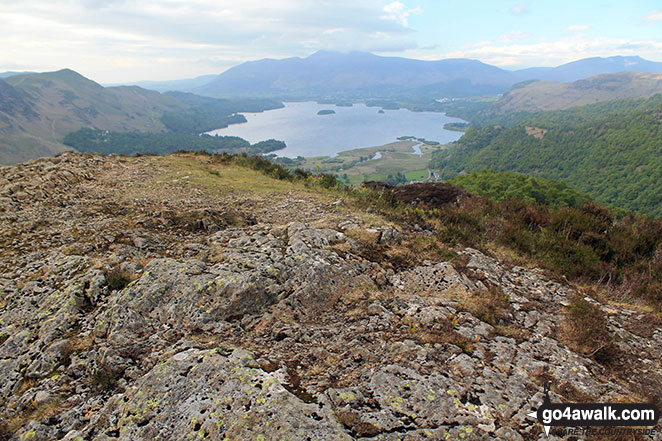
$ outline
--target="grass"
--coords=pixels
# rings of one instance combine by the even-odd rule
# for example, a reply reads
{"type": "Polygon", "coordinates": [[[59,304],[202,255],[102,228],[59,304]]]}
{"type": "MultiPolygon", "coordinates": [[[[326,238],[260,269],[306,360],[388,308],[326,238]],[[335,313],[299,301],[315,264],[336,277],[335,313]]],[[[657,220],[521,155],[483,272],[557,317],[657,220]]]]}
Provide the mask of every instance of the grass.
{"type": "Polygon", "coordinates": [[[562,341],[575,351],[587,357],[591,357],[604,364],[610,363],[617,355],[617,350],[614,344],[613,337],[607,327],[606,317],[599,307],[588,301],[577,293],[571,300],[566,309],[566,316],[560,327],[559,336],[562,341]]]}
{"type": "Polygon", "coordinates": [[[512,310],[508,296],[498,287],[490,286],[488,289],[470,293],[460,298],[458,308],[469,312],[474,316],[485,322],[495,326],[504,326],[509,320],[511,316],[512,310]]]}
{"type": "Polygon", "coordinates": [[[386,181],[389,175],[394,176],[399,173],[412,175],[406,178],[410,180],[421,180],[428,177],[427,167],[433,151],[438,150],[440,146],[419,145],[422,155],[414,154],[413,146],[419,143],[411,141],[399,141],[392,143],[374,147],[355,149],[341,152],[335,157],[313,157],[294,161],[297,167],[314,172],[330,173],[342,179],[350,186],[359,186],[362,182],[371,180],[386,181]],[[378,151],[382,156],[378,159],[372,159],[378,151]]]}
{"type": "Polygon", "coordinates": [[[408,181],[418,181],[423,180],[428,178],[429,174],[428,170],[416,170],[418,171],[414,171],[406,173],[405,176],[408,181]]]}
{"type": "MultiPolygon", "coordinates": [[[[166,164],[168,171],[165,175],[159,176],[159,181],[176,185],[183,188],[199,188],[203,190],[221,194],[234,193],[239,193],[251,195],[263,195],[275,192],[286,192],[293,189],[292,183],[271,178],[259,172],[235,165],[205,164],[204,168],[200,166],[204,157],[193,155],[167,156],[166,164]]],[[[304,187],[299,190],[305,191],[304,187]]]]}
{"type": "Polygon", "coordinates": [[[370,173],[372,174],[363,175],[365,174],[360,174],[355,177],[355,180],[360,183],[366,181],[384,181],[386,180],[388,176],[386,174],[382,173],[370,173]]]}
{"type": "MultiPolygon", "coordinates": [[[[2,431],[4,431],[6,436],[14,434],[31,421],[39,421],[46,420],[59,414],[68,408],[68,405],[59,399],[46,400],[48,401],[37,402],[33,401],[27,404],[21,413],[9,419],[9,420],[5,427],[0,426],[0,436],[3,436],[2,431]]],[[[25,439],[22,435],[21,439],[25,439]]]]}
{"type": "MultiPolygon", "coordinates": [[[[167,185],[173,185],[184,190],[197,190],[202,191],[203,195],[212,197],[236,194],[246,197],[260,199],[266,196],[271,196],[275,193],[284,194],[291,194],[301,197],[317,199],[323,202],[330,200],[332,196],[328,192],[318,191],[327,184],[322,183],[326,176],[295,177],[292,173],[291,180],[285,175],[280,176],[265,174],[264,170],[252,169],[251,157],[240,155],[226,161],[222,156],[211,157],[206,155],[183,153],[179,153],[165,157],[151,158],[155,164],[164,164],[167,170],[163,173],[158,175],[151,184],[157,187],[167,185]]],[[[181,197],[186,200],[190,197],[190,193],[182,192],[181,197]]],[[[288,173],[286,169],[280,168],[273,173],[288,173]]],[[[336,182],[328,182],[332,187],[336,182]]]]}

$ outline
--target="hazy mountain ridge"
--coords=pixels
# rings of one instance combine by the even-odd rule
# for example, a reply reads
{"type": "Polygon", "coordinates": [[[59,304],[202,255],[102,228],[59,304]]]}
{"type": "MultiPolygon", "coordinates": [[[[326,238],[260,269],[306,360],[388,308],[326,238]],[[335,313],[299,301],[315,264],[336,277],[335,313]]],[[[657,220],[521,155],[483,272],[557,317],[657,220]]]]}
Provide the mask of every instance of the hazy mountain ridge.
{"type": "Polygon", "coordinates": [[[197,87],[203,86],[207,84],[217,77],[217,74],[208,74],[189,79],[171,80],[162,81],[146,80],[128,84],[118,83],[107,84],[107,87],[112,87],[124,85],[132,85],[159,92],[178,91],[187,91],[197,87]]]}
{"type": "Polygon", "coordinates": [[[17,75],[24,74],[29,74],[34,73],[36,72],[26,71],[8,71],[0,73],[0,79],[6,78],[17,75]]]}
{"type": "Polygon", "coordinates": [[[571,82],[601,74],[606,74],[622,72],[639,72],[658,73],[662,72],[662,63],[646,60],[638,56],[613,56],[611,57],[591,57],[571,62],[555,67],[548,67],[521,69],[515,72],[521,77],[527,79],[535,79],[565,82],[571,82]]]}
{"type": "Polygon", "coordinates": [[[527,80],[573,81],[600,74],[633,71],[657,73],[662,71],[662,63],[645,60],[639,57],[595,57],[575,61],[555,67],[539,67],[510,71],[475,60],[465,59],[449,59],[430,61],[393,57],[385,57],[363,52],[342,53],[329,51],[319,51],[305,58],[265,59],[241,63],[214,77],[207,84],[196,86],[187,85],[186,81],[195,82],[203,78],[170,82],[151,82],[150,86],[158,90],[176,89],[211,96],[235,95],[311,97],[318,96],[358,96],[362,98],[407,95],[468,96],[503,92],[516,83],[527,80]]]}
{"type": "Polygon", "coordinates": [[[256,95],[299,94],[305,95],[324,94],[365,94],[378,96],[382,94],[414,93],[421,87],[439,87],[459,81],[465,83],[462,95],[500,91],[512,82],[511,73],[475,60],[461,59],[451,59],[436,61],[425,61],[394,57],[384,57],[362,52],[341,53],[321,51],[306,58],[290,58],[282,60],[267,59],[244,63],[234,67],[219,75],[216,79],[205,86],[194,89],[197,93],[209,95],[243,94],[256,95]]]}
{"type": "Polygon", "coordinates": [[[549,81],[533,81],[522,84],[516,85],[507,92],[494,104],[493,109],[499,113],[518,112],[532,112],[552,110],[559,110],[601,102],[636,97],[648,97],[662,92],[662,73],[621,72],[614,74],[603,74],[569,83],[549,81]]]}

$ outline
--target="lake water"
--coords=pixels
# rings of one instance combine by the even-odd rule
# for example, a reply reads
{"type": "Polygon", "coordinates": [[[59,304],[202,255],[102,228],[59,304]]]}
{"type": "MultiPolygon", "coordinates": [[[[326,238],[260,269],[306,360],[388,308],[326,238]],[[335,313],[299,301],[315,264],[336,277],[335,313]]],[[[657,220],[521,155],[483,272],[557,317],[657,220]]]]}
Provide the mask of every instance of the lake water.
{"type": "Polygon", "coordinates": [[[459,139],[463,133],[443,129],[444,124],[451,122],[464,122],[457,118],[446,117],[444,113],[426,112],[413,112],[404,109],[379,111],[379,107],[368,107],[362,104],[355,104],[350,108],[312,102],[285,103],[285,108],[258,113],[244,113],[248,123],[234,125],[208,133],[229,136],[238,136],[253,143],[272,138],[284,141],[288,147],[273,153],[288,157],[335,156],[338,152],[356,148],[377,146],[396,141],[399,136],[413,136],[444,144],[459,139]],[[329,115],[317,115],[318,110],[331,109],[337,113],[329,115]]]}

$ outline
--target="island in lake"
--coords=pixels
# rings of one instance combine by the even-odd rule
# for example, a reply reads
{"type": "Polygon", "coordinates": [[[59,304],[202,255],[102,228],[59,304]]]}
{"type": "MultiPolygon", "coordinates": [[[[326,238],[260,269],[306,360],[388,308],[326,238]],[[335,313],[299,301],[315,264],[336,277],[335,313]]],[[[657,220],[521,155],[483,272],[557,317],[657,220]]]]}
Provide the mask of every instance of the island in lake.
{"type": "Polygon", "coordinates": [[[317,115],[329,115],[337,113],[334,110],[330,109],[323,109],[319,111],[318,110],[317,115]]]}

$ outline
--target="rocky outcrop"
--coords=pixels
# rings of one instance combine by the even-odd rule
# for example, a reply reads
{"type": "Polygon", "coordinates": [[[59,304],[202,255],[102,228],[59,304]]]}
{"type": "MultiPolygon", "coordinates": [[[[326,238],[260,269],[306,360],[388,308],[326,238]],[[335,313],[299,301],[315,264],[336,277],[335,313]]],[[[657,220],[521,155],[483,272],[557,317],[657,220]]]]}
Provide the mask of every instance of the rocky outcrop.
{"type": "MultiPolygon", "coordinates": [[[[292,440],[419,440],[423,439],[508,440],[540,439],[543,428],[526,415],[542,403],[544,383],[551,381],[553,399],[614,401],[644,394],[640,383],[619,376],[616,370],[566,346],[558,333],[566,306],[577,292],[568,282],[551,280],[538,270],[506,266],[474,249],[458,250],[461,262],[430,261],[396,269],[362,257],[355,230],[378,235],[382,247],[398,246],[412,232],[345,213],[341,205],[317,200],[318,216],[295,218],[301,197],[289,196],[276,202],[287,222],[274,222],[275,213],[238,226],[187,229],[165,222],[157,230],[143,222],[152,215],[137,216],[124,241],[120,230],[98,233],[117,237],[110,245],[74,255],[69,248],[90,245],[85,234],[72,243],[57,243],[55,238],[43,238],[49,243],[28,255],[20,252],[35,235],[4,242],[9,254],[0,281],[0,405],[4,436],[13,440],[165,440],[169,439],[292,440]]],[[[630,371],[646,377],[653,398],[662,383],[659,354],[662,349],[662,329],[653,327],[647,335],[635,326],[642,313],[603,305],[590,298],[605,313],[623,359],[628,361],[630,371]]],[[[57,182],[55,194],[76,204],[75,193],[102,179],[98,170],[133,167],[128,159],[69,156],[76,162],[95,164],[89,174],[57,182]]],[[[19,219],[32,218],[46,202],[22,201],[17,191],[7,194],[2,215],[3,228],[19,219]]],[[[111,226],[125,215],[89,212],[81,219],[111,226]]],[[[10,181],[32,193],[42,188],[17,177],[10,181]]],[[[50,225],[73,221],[56,208],[50,225]]],[[[215,213],[234,204],[213,200],[215,213]]],[[[248,220],[235,198],[234,213],[248,220]]],[[[117,196],[109,191],[104,202],[111,206],[117,196]]],[[[200,209],[183,203],[172,208],[200,209]]]]}

